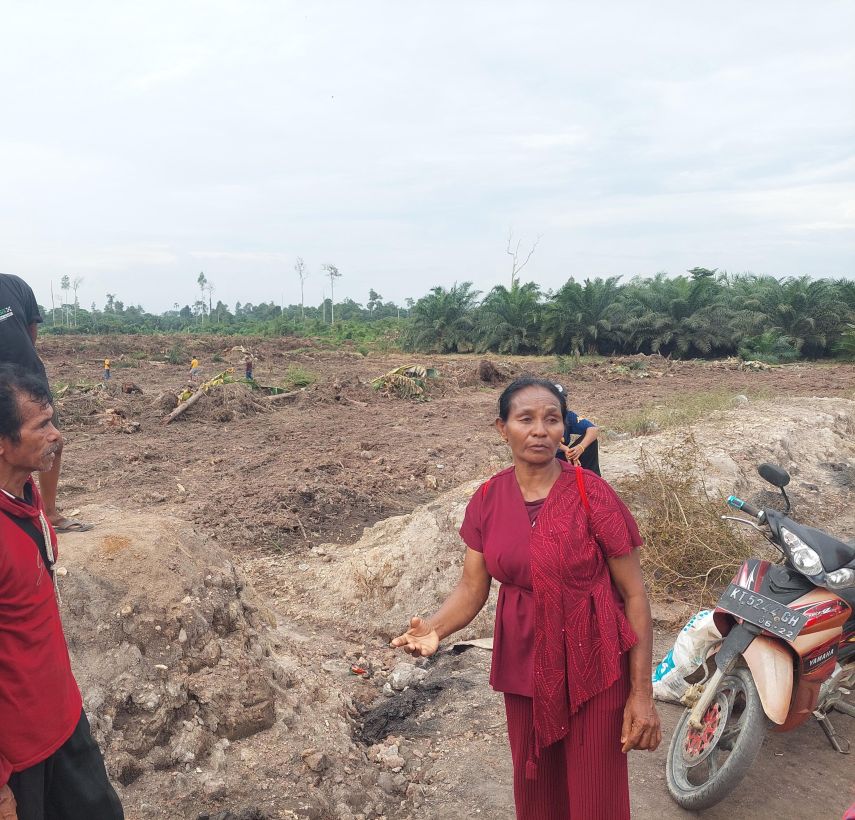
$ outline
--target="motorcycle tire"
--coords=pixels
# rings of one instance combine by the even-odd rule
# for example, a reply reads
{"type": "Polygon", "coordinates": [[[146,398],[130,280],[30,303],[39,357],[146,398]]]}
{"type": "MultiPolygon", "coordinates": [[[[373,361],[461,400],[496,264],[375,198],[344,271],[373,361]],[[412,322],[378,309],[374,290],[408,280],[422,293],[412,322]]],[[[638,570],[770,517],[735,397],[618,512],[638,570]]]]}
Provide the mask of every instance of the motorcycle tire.
{"type": "MultiPolygon", "coordinates": [[[[750,671],[745,667],[735,669],[721,680],[712,708],[729,692],[733,694],[733,701],[740,700],[741,711],[738,721],[739,733],[727,739],[728,746],[718,746],[724,737],[718,737],[705,758],[693,768],[685,763],[684,750],[688,741],[689,730],[688,722],[690,710],[686,710],[678,723],[670,743],[666,763],[666,778],[668,791],[673,800],[684,809],[696,811],[708,808],[729,795],[750,769],[763,743],[769,724],[750,671]],[[689,774],[696,774],[697,765],[703,765],[710,759],[718,760],[717,755],[722,751],[730,751],[725,760],[717,764],[714,773],[704,783],[692,783],[689,774]]],[[[726,731],[728,721],[733,713],[733,706],[731,702],[722,732],[726,731]]]]}

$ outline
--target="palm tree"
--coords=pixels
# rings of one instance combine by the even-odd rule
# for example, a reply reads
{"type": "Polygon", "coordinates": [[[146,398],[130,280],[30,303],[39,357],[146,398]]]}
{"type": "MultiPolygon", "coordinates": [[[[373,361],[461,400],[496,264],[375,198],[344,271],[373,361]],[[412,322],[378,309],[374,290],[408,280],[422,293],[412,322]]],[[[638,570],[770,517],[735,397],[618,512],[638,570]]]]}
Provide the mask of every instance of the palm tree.
{"type": "Polygon", "coordinates": [[[471,281],[459,284],[455,283],[448,291],[442,287],[434,287],[429,294],[418,300],[411,310],[412,321],[405,341],[412,349],[443,353],[471,351],[474,347],[475,332],[474,313],[479,292],[473,291],[471,281]]]}
{"type": "Polygon", "coordinates": [[[486,297],[477,313],[477,324],[479,341],[478,346],[480,350],[492,350],[500,353],[513,354],[533,352],[538,348],[541,310],[539,286],[532,281],[522,286],[516,279],[509,289],[502,285],[496,286],[486,297]]]}
{"type": "Polygon", "coordinates": [[[791,338],[794,346],[806,357],[826,355],[839,337],[844,322],[850,317],[851,311],[847,304],[840,298],[841,290],[828,280],[812,280],[807,276],[777,280],[771,277],[763,277],[757,296],[758,305],[766,318],[766,327],[791,338]]]}
{"type": "Polygon", "coordinates": [[[683,357],[695,354],[707,355],[734,351],[738,336],[732,324],[726,291],[720,280],[707,275],[680,276],[672,278],[663,273],[657,273],[651,280],[634,279],[625,290],[625,312],[618,334],[626,346],[637,351],[668,354],[673,353],[683,357]]]}
{"type": "Polygon", "coordinates": [[[604,348],[614,348],[615,342],[613,321],[618,316],[621,291],[618,277],[602,278],[598,277],[592,280],[587,278],[581,286],[572,279],[567,281],[545,308],[543,345],[545,350],[560,354],[582,349],[590,353],[602,352],[604,348]]]}

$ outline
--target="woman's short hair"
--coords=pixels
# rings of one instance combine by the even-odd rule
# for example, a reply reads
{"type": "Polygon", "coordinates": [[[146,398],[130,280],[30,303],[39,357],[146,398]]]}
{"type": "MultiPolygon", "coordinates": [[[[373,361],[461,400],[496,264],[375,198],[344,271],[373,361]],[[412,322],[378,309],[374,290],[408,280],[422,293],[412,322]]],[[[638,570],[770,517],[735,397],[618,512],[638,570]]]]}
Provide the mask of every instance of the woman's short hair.
{"type": "Polygon", "coordinates": [[[555,396],[559,403],[561,409],[562,417],[566,416],[567,409],[565,392],[560,386],[547,379],[530,375],[523,375],[508,385],[499,397],[498,408],[499,418],[506,422],[509,417],[513,397],[520,391],[530,387],[538,387],[549,391],[555,396]]]}

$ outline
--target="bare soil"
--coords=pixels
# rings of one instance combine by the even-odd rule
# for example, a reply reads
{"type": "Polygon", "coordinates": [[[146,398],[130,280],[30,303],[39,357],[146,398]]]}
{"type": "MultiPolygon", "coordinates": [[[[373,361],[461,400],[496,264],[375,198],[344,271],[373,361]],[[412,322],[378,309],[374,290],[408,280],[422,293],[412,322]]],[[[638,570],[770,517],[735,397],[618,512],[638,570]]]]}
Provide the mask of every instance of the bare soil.
{"type": "MultiPolygon", "coordinates": [[[[321,350],[289,340],[215,338],[195,339],[113,337],[45,338],[38,343],[56,393],[66,443],[59,499],[65,511],[115,509],[180,521],[225,552],[243,571],[277,617],[272,641],[299,648],[301,661],[327,670],[325,685],[356,708],[355,732],[379,703],[401,703],[381,733],[383,744],[399,746],[406,782],[382,780],[386,803],[346,810],[296,799],[322,787],[322,773],[306,786],[306,761],[298,749],[281,749],[281,736],[266,730],[232,745],[238,776],[203,805],[196,800],[158,804],[158,783],[174,782],[175,771],[145,777],[122,788],[129,818],[226,816],[301,817],[379,817],[447,818],[490,814],[498,820],[513,817],[510,771],[501,701],[487,686],[488,652],[441,653],[429,666],[433,687],[422,700],[383,699],[378,687],[400,658],[385,648],[388,626],[344,616],[334,595],[324,598],[323,568],[332,569],[365,528],[433,501],[444,493],[505,466],[508,455],[492,426],[500,385],[480,382],[476,356],[408,356],[321,350]],[[214,392],[169,426],[162,426],[168,396],[186,387],[191,353],[200,357],[204,379],[234,365],[240,376],[244,349],[252,351],[258,384],[292,386],[296,374],[314,379],[290,401],[275,401],[239,383],[214,392]],[[438,369],[440,378],[430,386],[427,401],[405,400],[373,390],[370,380],[395,367],[415,362],[438,369]],[[103,357],[113,360],[113,377],[107,385],[100,380],[103,357]],[[164,359],[181,347],[187,362],[169,365],[164,359]],[[142,392],[122,393],[125,382],[137,385],[142,392]],[[353,674],[350,667],[366,668],[367,675],[353,674]]],[[[855,366],[846,364],[793,365],[766,370],[741,370],[736,363],[673,362],[656,357],[601,360],[559,374],[555,358],[491,358],[506,379],[526,371],[548,375],[568,385],[572,407],[604,428],[618,428],[630,413],[696,393],[728,390],[735,395],[853,397],[855,366]]],[[[729,803],[706,814],[711,817],[838,817],[853,798],[851,761],[833,752],[814,723],[789,735],[770,738],[756,767],[729,803]]],[[[664,789],[664,746],[656,754],[631,757],[634,817],[663,818],[690,816],[673,807],[664,789]]],[[[670,646],[674,625],[666,612],[657,631],[658,653],[670,646]]],[[[335,774],[363,789],[361,763],[353,762],[335,774]]],[[[680,710],[663,707],[666,738],[680,710]]],[[[840,732],[855,737],[855,721],[840,716],[840,732]]],[[[63,536],[63,549],[73,550],[75,535],[63,536]]],[[[845,459],[837,471],[847,475],[853,464],[845,459]]],[[[309,708],[298,722],[317,714],[309,708]]]]}

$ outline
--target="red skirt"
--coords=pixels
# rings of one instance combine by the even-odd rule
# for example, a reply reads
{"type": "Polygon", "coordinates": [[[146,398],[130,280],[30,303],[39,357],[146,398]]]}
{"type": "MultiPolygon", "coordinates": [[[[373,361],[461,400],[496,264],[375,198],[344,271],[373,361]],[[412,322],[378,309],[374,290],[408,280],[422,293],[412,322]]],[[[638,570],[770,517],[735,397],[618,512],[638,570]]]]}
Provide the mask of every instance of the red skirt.
{"type": "Polygon", "coordinates": [[[505,693],[508,732],[513,762],[516,815],[519,820],[629,820],[630,814],[627,756],[621,752],[620,737],[624,711],[629,689],[628,674],[624,675],[608,689],[586,702],[571,719],[569,732],[562,740],[542,750],[538,759],[536,779],[526,779],[526,765],[532,749],[534,730],[531,698],[505,693]]]}

